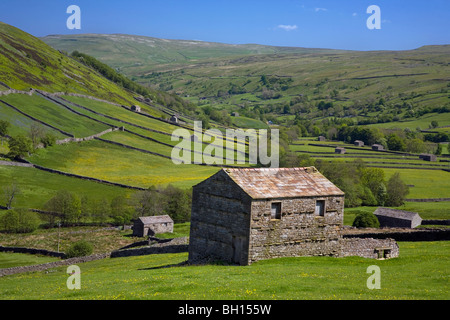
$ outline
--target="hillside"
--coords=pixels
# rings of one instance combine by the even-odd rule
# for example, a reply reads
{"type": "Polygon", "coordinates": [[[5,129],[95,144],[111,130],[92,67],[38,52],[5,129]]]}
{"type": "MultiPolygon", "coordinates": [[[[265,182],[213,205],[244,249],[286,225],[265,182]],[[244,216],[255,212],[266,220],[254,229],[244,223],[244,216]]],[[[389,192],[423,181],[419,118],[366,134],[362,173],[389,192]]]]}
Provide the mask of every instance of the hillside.
{"type": "MultiPolygon", "coordinates": [[[[138,103],[135,99],[136,94],[107,79],[101,74],[79,61],[87,61],[85,56],[78,60],[52,48],[40,40],[13,27],[1,23],[0,36],[2,69],[0,90],[6,91],[9,87],[25,91],[0,96],[0,117],[11,124],[8,132],[9,136],[30,135],[32,127],[41,126],[44,132],[54,136],[58,143],[31,151],[24,159],[30,162],[28,168],[14,167],[9,163],[0,165],[0,179],[6,183],[17,182],[23,191],[17,205],[41,208],[56,192],[53,182],[75,192],[82,192],[77,181],[82,181],[87,191],[99,189],[98,193],[90,192],[95,198],[111,200],[115,194],[124,194],[128,197],[137,190],[142,190],[154,185],[174,185],[186,190],[219,170],[218,166],[206,166],[206,156],[201,164],[174,165],[170,157],[177,143],[170,138],[175,129],[185,128],[193,134],[192,117],[184,117],[180,123],[171,123],[168,119],[174,110],[150,100],[139,102],[143,112],[133,112],[129,105],[138,103]],[[30,87],[42,90],[26,95],[30,87]],[[45,176],[45,181],[34,181],[45,176]]],[[[172,83],[175,91],[200,104],[203,111],[213,119],[213,110],[239,111],[240,116],[232,118],[232,125],[240,127],[267,128],[268,117],[287,126],[281,127],[284,151],[281,165],[305,165],[297,156],[305,154],[316,160],[354,161],[353,155],[333,156],[334,146],[312,149],[299,137],[307,135],[311,138],[323,133],[327,134],[341,128],[338,122],[326,127],[323,121],[331,118],[326,114],[334,113],[337,119],[370,118],[395,111],[399,117],[414,108],[403,107],[409,100],[435,102],[441,107],[448,103],[447,85],[448,81],[447,46],[426,47],[408,52],[353,52],[292,48],[278,48],[252,45],[234,46],[210,43],[146,39],[158,44],[159,55],[167,49],[166,59],[177,50],[190,59],[174,59],[171,64],[157,66],[169,68],[164,72],[140,76],[142,83],[172,83]],[[260,97],[263,92],[280,93],[280,97],[260,97]],[[403,103],[399,109],[389,107],[396,98],[403,103]],[[417,95],[403,93],[399,90],[412,90],[412,79],[417,95]],[[311,122],[303,129],[303,121],[311,122]],[[329,96],[329,89],[338,91],[329,96]],[[225,94],[213,94],[221,89],[225,94]]],[[[445,197],[446,178],[447,160],[437,164],[426,164],[413,153],[407,157],[400,153],[383,162],[379,157],[385,155],[373,152],[363,157],[357,151],[356,158],[365,159],[369,165],[385,169],[389,177],[392,173],[388,167],[415,169],[419,173],[429,177],[430,181],[425,181],[426,193],[418,185],[411,193],[412,198],[434,198],[445,197]],[[442,178],[442,183],[436,184],[432,182],[442,178]],[[432,175],[424,170],[434,170],[432,175]]],[[[428,126],[430,122],[438,120],[440,126],[450,125],[449,112],[441,110],[409,118],[414,128],[428,126]]],[[[412,185],[418,182],[412,171],[404,171],[406,181],[412,185]]],[[[108,37],[97,45],[106,53],[113,38],[108,37]]],[[[8,143],[0,145],[0,157],[7,162],[8,143]]],[[[192,149],[204,150],[209,143],[190,142],[192,149]]],[[[437,144],[420,141],[427,152],[436,150],[437,144]]],[[[424,139],[419,132],[403,138],[409,143],[414,138],[424,139]]],[[[125,38],[148,47],[142,37],[125,38]]],[[[123,63],[118,46],[111,56],[123,63]]],[[[85,43],[75,49],[90,51],[85,43]]],[[[95,35],[88,35],[89,41],[95,41],[95,35]]],[[[108,74],[116,72],[105,67],[108,74]]],[[[408,128],[405,120],[402,128],[408,128]]],[[[143,49],[136,45],[137,52],[143,49]]]]}
{"type": "MultiPolygon", "coordinates": [[[[187,129],[192,133],[193,129],[189,122],[171,123],[167,120],[175,111],[149,99],[137,101],[135,97],[139,95],[109,80],[97,71],[76,59],[50,47],[40,40],[14,27],[0,23],[0,58],[2,69],[0,76],[0,120],[9,123],[6,140],[3,136],[0,148],[0,181],[2,193],[5,186],[17,185],[20,191],[14,202],[17,207],[43,209],[46,202],[62,189],[72,192],[81,197],[87,197],[92,201],[109,201],[118,196],[132,198],[136,191],[147,189],[151,186],[172,184],[185,190],[216,172],[219,168],[202,165],[174,165],[170,154],[179,141],[172,141],[171,136],[176,129],[187,129]],[[23,166],[9,155],[11,139],[21,136],[33,138],[33,149],[25,152],[24,161],[29,162],[23,166]],[[38,144],[48,135],[55,140],[44,148],[38,144]],[[133,112],[130,105],[141,105],[141,112],[133,112]]],[[[170,97],[170,95],[156,91],[151,92],[160,97],[170,97]]],[[[193,142],[192,148],[198,145],[200,150],[207,145],[193,142]]],[[[2,197],[0,209],[6,206],[2,197]]],[[[180,113],[180,120],[184,119],[180,113]]]]}
{"type": "MultiPolygon", "coordinates": [[[[232,45],[195,41],[158,39],[139,36],[115,35],[48,36],[42,39],[52,46],[69,52],[78,48],[114,67],[143,85],[178,94],[203,107],[209,107],[219,110],[236,111],[243,115],[253,119],[288,125],[294,116],[300,116],[304,119],[322,119],[327,116],[352,118],[355,123],[379,123],[408,121],[419,117],[435,108],[449,111],[450,61],[450,45],[428,46],[406,51],[369,51],[365,52],[321,49],[293,48],[252,45],[232,45]]],[[[441,125],[450,125],[447,120],[441,125]]]]}

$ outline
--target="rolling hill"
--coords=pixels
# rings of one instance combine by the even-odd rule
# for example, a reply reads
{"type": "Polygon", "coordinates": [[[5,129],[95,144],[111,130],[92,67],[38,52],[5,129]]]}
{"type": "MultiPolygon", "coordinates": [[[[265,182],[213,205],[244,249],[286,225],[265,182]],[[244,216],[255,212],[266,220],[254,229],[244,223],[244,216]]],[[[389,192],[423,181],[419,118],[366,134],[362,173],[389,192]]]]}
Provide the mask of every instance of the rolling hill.
{"type": "Polygon", "coordinates": [[[319,120],[328,116],[349,117],[358,122],[395,122],[416,117],[426,109],[448,107],[450,103],[448,93],[450,82],[450,45],[428,46],[406,51],[352,51],[320,49],[276,47],[253,45],[232,45],[195,41],[158,39],[140,36],[118,35],[91,35],[49,36],[42,39],[55,48],[70,52],[79,49],[114,67],[141,84],[183,96],[203,107],[211,107],[218,110],[237,111],[251,118],[287,125],[290,118],[300,114],[305,118],[319,120]],[[318,107],[321,101],[331,103],[331,108],[318,107]]]}

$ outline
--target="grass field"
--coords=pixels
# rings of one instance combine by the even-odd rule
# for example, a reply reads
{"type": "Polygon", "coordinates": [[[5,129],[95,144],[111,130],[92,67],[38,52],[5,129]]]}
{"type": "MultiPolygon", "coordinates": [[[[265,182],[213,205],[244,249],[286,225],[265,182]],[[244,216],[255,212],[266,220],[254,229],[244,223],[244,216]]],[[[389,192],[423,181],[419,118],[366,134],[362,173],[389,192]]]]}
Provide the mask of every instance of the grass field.
{"type": "Polygon", "coordinates": [[[3,100],[13,105],[23,112],[24,112],[59,129],[72,134],[78,137],[86,137],[103,131],[109,128],[108,126],[77,115],[61,106],[36,95],[31,96],[20,94],[12,94],[2,98],[3,100]]]}
{"type": "MultiPolygon", "coordinates": [[[[9,183],[15,182],[21,191],[16,197],[15,207],[31,208],[42,209],[43,205],[61,189],[76,193],[80,196],[85,195],[94,200],[111,199],[122,194],[128,197],[135,191],[118,187],[106,185],[94,182],[47,172],[33,168],[9,166],[0,166],[0,176],[1,186],[6,185],[9,183]]],[[[3,198],[1,198],[0,205],[4,205],[3,198]]]]}
{"type": "Polygon", "coordinates": [[[10,268],[12,267],[23,266],[41,264],[60,260],[57,258],[27,254],[13,253],[15,254],[0,252],[0,268],[10,268]]]}
{"type": "Polygon", "coordinates": [[[90,141],[82,143],[56,146],[41,150],[29,158],[32,163],[62,171],[96,178],[128,185],[147,188],[153,185],[163,185],[172,184],[179,187],[188,188],[204,180],[219,170],[219,168],[199,165],[173,165],[172,160],[127,149],[99,141],[90,141]]]}
{"type": "Polygon", "coordinates": [[[108,259],[79,264],[81,271],[81,289],[72,291],[67,289],[66,284],[67,278],[66,267],[57,268],[50,271],[13,275],[0,278],[0,299],[70,299],[109,300],[122,299],[199,300],[208,299],[229,300],[265,299],[269,300],[332,299],[361,299],[366,300],[387,299],[391,300],[404,299],[440,299],[445,300],[449,298],[450,252],[450,242],[400,242],[400,257],[384,261],[352,257],[345,258],[315,257],[285,258],[262,261],[244,267],[221,265],[187,266],[176,266],[187,259],[187,253],[154,255],[108,259]],[[381,271],[381,290],[369,290],[366,284],[368,277],[367,268],[372,265],[377,265],[381,271]]]}

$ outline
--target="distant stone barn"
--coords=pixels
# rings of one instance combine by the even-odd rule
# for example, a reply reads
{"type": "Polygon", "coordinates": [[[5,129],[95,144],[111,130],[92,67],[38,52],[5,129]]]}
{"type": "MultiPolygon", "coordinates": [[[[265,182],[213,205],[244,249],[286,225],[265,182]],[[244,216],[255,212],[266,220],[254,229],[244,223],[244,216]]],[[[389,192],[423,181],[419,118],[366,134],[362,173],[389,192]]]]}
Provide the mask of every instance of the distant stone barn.
{"type": "Polygon", "coordinates": [[[131,105],[131,111],[137,112],[141,112],[141,107],[137,105],[133,105],[132,107],[131,105]]]}
{"type": "Polygon", "coordinates": [[[170,232],[168,233],[173,233],[173,227],[174,223],[170,216],[166,215],[162,215],[160,216],[154,216],[140,217],[134,221],[133,228],[133,236],[141,237],[152,236],[156,234],[165,233],[170,232]]]}
{"type": "Polygon", "coordinates": [[[410,228],[414,228],[422,224],[422,219],[418,213],[401,210],[380,207],[375,210],[374,214],[378,219],[380,223],[380,227],[387,227],[410,228]]]}
{"type": "Polygon", "coordinates": [[[313,167],[308,168],[267,168],[223,169],[208,179],[194,186],[189,249],[189,261],[194,263],[210,260],[220,260],[243,265],[247,265],[259,260],[272,258],[292,256],[339,255],[339,232],[343,219],[344,193],[321,174],[313,167]]]}

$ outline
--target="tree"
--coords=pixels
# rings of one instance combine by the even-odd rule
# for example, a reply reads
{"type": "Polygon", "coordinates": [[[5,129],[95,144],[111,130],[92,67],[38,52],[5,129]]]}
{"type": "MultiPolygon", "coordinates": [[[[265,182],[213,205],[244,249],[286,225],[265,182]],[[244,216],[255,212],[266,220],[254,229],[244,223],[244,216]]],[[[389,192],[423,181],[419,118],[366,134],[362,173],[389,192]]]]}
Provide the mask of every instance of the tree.
{"type": "Polygon", "coordinates": [[[18,136],[10,138],[9,142],[9,146],[10,152],[9,150],[8,156],[12,158],[21,158],[33,151],[33,144],[30,138],[27,137],[22,135],[18,135],[18,136]]]}
{"type": "Polygon", "coordinates": [[[130,222],[133,217],[133,213],[131,209],[125,196],[121,195],[116,197],[111,200],[110,208],[111,216],[116,224],[120,225],[124,225],[130,222]]]}
{"type": "Polygon", "coordinates": [[[387,182],[387,190],[386,205],[389,206],[396,207],[400,206],[404,204],[405,198],[409,193],[409,188],[401,179],[400,175],[397,171],[387,182]]]}
{"type": "Polygon", "coordinates": [[[431,129],[437,128],[439,125],[437,121],[436,120],[432,120],[434,121],[431,121],[430,126],[431,129]]]}
{"type": "Polygon", "coordinates": [[[359,228],[379,228],[380,224],[377,218],[373,213],[364,211],[358,211],[358,212],[353,222],[353,226],[359,228]]]}
{"type": "Polygon", "coordinates": [[[81,199],[76,195],[68,191],[64,190],[59,190],[55,196],[48,201],[45,205],[46,210],[51,212],[60,214],[61,222],[65,223],[80,222],[81,218],[81,199]]]}
{"type": "Polygon", "coordinates": [[[11,184],[4,187],[3,189],[3,193],[6,206],[7,209],[11,209],[14,202],[15,202],[16,198],[17,195],[20,194],[20,189],[16,183],[14,182],[11,183],[11,184]]]}
{"type": "Polygon", "coordinates": [[[10,123],[8,121],[4,120],[0,120],[0,136],[3,146],[3,138],[7,136],[10,125],[10,123]]]}
{"type": "Polygon", "coordinates": [[[45,129],[39,123],[35,122],[33,122],[30,127],[28,134],[30,139],[31,139],[33,146],[33,148],[37,148],[42,139],[45,137],[45,129]]]}
{"type": "Polygon", "coordinates": [[[400,151],[405,151],[406,149],[406,145],[402,138],[395,134],[389,134],[387,138],[387,146],[389,150],[400,151]]]}
{"type": "Polygon", "coordinates": [[[0,225],[2,225],[2,229],[7,232],[18,233],[29,233],[35,231],[39,226],[41,222],[39,218],[36,213],[25,209],[17,209],[15,210],[10,210],[5,213],[2,217],[0,221],[0,225]]]}
{"type": "Polygon", "coordinates": [[[384,178],[384,173],[383,169],[379,168],[364,168],[361,173],[361,181],[362,185],[368,187],[372,193],[376,200],[378,206],[383,206],[386,200],[386,192],[387,192],[385,183],[384,178]]]}
{"type": "Polygon", "coordinates": [[[71,245],[71,247],[67,250],[66,255],[67,258],[81,257],[91,255],[93,251],[93,244],[84,240],[80,240],[71,245]]]}
{"type": "Polygon", "coordinates": [[[191,204],[192,200],[190,194],[186,191],[182,189],[169,185],[163,192],[165,199],[166,197],[164,212],[171,217],[174,221],[184,222],[189,221],[191,209],[191,204]]]}
{"type": "Polygon", "coordinates": [[[136,193],[134,197],[134,201],[135,211],[138,216],[148,216],[161,215],[164,209],[165,205],[164,201],[166,201],[161,193],[161,189],[154,186],[151,186],[150,188],[144,191],[136,193]]]}

